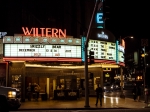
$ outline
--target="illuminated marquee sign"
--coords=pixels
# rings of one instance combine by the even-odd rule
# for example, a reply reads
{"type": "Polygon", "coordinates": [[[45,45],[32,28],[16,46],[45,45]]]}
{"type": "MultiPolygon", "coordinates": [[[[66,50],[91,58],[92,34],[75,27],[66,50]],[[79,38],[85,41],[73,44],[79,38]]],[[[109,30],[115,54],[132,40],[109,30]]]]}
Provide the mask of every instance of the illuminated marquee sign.
{"type": "Polygon", "coordinates": [[[116,43],[109,42],[96,40],[91,40],[90,39],[89,44],[88,50],[94,51],[94,58],[97,59],[103,59],[112,60],[116,60],[116,43]]]}
{"type": "Polygon", "coordinates": [[[124,56],[125,50],[124,52],[124,47],[120,45],[118,45],[118,59],[120,62],[124,62],[124,56]]]}
{"type": "Polygon", "coordinates": [[[104,35],[104,32],[100,33],[102,34],[98,33],[97,36],[99,38],[104,39],[108,39],[108,37],[105,33],[104,35]]]}
{"type": "Polygon", "coordinates": [[[5,44],[4,47],[5,45],[4,57],[68,57],[77,58],[81,58],[81,46],[77,46],[65,45],[50,45],[34,44],[5,44]]]}
{"type": "MultiPolygon", "coordinates": [[[[34,57],[60,57],[77,58],[81,58],[81,45],[63,45],[55,44],[51,45],[37,44],[14,44],[16,43],[11,44],[7,43],[9,44],[4,44],[4,57],[34,57]]],[[[94,51],[95,57],[93,58],[97,59],[116,60],[116,44],[114,43],[102,41],[94,40],[90,40],[89,43],[88,52],[89,50],[94,51]]]]}
{"type": "Polygon", "coordinates": [[[37,36],[46,37],[58,37],[58,38],[62,37],[66,37],[66,29],[64,29],[64,31],[60,29],[54,28],[33,28],[29,29],[28,27],[22,27],[23,32],[25,36],[30,36],[39,37],[37,36]]]}
{"type": "MultiPolygon", "coordinates": [[[[31,37],[30,39],[34,41],[26,41],[28,37],[16,36],[6,36],[3,38],[4,46],[4,57],[19,57],[28,57],[32,58],[37,57],[54,57],[73,58],[81,58],[83,62],[84,60],[84,42],[86,38],[84,38],[81,42],[81,39],[73,38],[64,38],[61,40],[62,38],[54,38],[44,37],[40,37],[41,40],[39,42],[35,42],[34,39],[39,39],[35,37],[31,37]],[[49,39],[47,38],[51,39],[51,40],[43,42],[44,40],[42,39],[49,39]]],[[[88,54],[89,54],[89,50],[94,51],[94,58],[97,59],[108,60],[112,60],[116,61],[118,57],[118,61],[123,62],[124,62],[124,50],[119,44],[117,49],[116,43],[104,41],[96,40],[89,40],[88,50],[88,54]],[[116,51],[118,48],[118,54],[116,51]]]]}

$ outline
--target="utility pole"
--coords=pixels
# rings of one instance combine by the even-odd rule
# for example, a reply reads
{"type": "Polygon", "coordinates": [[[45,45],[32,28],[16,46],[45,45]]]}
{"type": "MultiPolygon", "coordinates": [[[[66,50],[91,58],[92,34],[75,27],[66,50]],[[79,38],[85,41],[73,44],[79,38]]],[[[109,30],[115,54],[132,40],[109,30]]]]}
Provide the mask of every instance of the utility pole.
{"type": "Polygon", "coordinates": [[[84,53],[85,51],[84,55],[85,53],[85,63],[84,61],[85,69],[85,73],[84,71],[85,77],[85,106],[83,107],[89,108],[90,107],[89,104],[89,93],[88,82],[89,84],[88,79],[88,55],[87,57],[88,51],[87,53],[89,38],[89,34],[91,30],[91,27],[93,22],[94,14],[95,16],[97,5],[100,10],[101,5],[100,7],[100,5],[101,1],[99,0],[97,0],[95,4],[94,8],[90,22],[87,33],[86,37],[85,46],[84,53]]]}
{"type": "MultiPolygon", "coordinates": [[[[144,58],[144,62],[143,67],[144,65],[143,70],[143,87],[144,85],[143,90],[144,90],[145,89],[146,81],[145,82],[146,76],[145,77],[146,73],[146,57],[145,59],[146,53],[145,55],[146,48],[145,47],[148,46],[148,39],[141,39],[141,46],[143,46],[144,48],[143,47],[144,52],[144,56],[143,54],[144,58]]],[[[144,100],[145,98],[145,93],[144,95],[144,100]]],[[[143,91],[143,92],[144,92],[145,91],[143,91]]]]}
{"type": "MultiPolygon", "coordinates": [[[[145,59],[145,46],[144,46],[144,69],[143,69],[143,77],[144,77],[144,89],[145,89],[145,73],[146,73],[146,59],[145,59]]],[[[145,95],[145,94],[144,94],[145,95]]],[[[144,96],[145,97],[145,96],[144,96]]]]}
{"type": "Polygon", "coordinates": [[[120,74],[121,78],[120,76],[121,82],[121,91],[120,98],[125,98],[125,96],[123,90],[123,84],[124,86],[123,77],[123,69],[121,65],[120,68],[120,74]]]}

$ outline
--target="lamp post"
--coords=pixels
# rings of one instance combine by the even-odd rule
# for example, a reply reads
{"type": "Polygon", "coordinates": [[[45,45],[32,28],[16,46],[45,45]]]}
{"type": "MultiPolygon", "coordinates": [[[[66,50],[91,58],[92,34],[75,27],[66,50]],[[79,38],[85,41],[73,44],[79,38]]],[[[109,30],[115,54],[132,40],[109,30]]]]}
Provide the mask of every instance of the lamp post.
{"type": "Polygon", "coordinates": [[[127,36],[123,38],[123,40],[127,38],[135,38],[132,36],[127,36]]]}
{"type": "Polygon", "coordinates": [[[87,57],[88,51],[87,53],[88,48],[88,44],[90,36],[89,38],[89,36],[91,29],[92,24],[96,11],[100,9],[102,6],[102,2],[100,0],[96,0],[92,15],[89,25],[86,37],[85,46],[84,50],[85,54],[84,52],[85,62],[84,61],[85,69],[84,67],[85,71],[84,73],[85,77],[85,106],[83,107],[87,108],[91,107],[89,105],[89,97],[88,82],[88,57],[87,59],[88,55],[87,57]]]}
{"type": "MultiPolygon", "coordinates": [[[[121,98],[125,98],[125,96],[123,92],[123,69],[121,65],[120,67],[120,74],[121,78],[120,76],[121,80],[121,85],[120,83],[121,87],[121,91],[120,96],[121,98]]],[[[120,45],[122,40],[122,39],[125,40],[127,38],[133,38],[133,36],[127,36],[123,38],[121,38],[121,35],[120,37],[120,45]]]]}
{"type": "MultiPolygon", "coordinates": [[[[144,85],[143,89],[145,89],[146,83],[145,78],[146,78],[145,74],[146,76],[146,56],[145,58],[146,54],[146,46],[148,46],[148,39],[141,39],[141,46],[145,47],[143,48],[144,52],[145,53],[141,56],[144,58],[144,62],[143,75],[143,82],[144,84],[143,87],[144,85]]],[[[144,93],[144,95],[144,100],[146,97],[144,93]]],[[[144,92],[144,91],[143,90],[143,92],[144,92]]],[[[148,106],[148,103],[147,104],[148,106]]]]}

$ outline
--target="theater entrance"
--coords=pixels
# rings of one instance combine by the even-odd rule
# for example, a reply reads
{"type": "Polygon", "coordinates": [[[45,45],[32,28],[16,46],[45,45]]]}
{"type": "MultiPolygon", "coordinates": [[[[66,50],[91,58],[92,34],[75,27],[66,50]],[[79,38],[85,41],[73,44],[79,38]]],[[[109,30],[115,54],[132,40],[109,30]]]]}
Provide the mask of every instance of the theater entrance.
{"type": "MultiPolygon", "coordinates": [[[[41,99],[41,100],[54,99],[60,99],[56,96],[58,95],[59,96],[62,90],[66,92],[65,90],[70,91],[77,91],[78,97],[79,98],[83,96],[84,96],[85,85],[84,84],[85,80],[84,79],[84,68],[72,68],[74,67],[68,68],[67,67],[65,68],[60,66],[54,67],[55,66],[51,67],[26,67],[25,87],[26,88],[30,85],[28,84],[35,84],[35,83],[39,85],[40,87],[40,91],[39,95],[41,99]],[[44,98],[45,94],[48,97],[44,98]],[[81,91],[78,91],[79,90],[81,91]]],[[[94,94],[95,94],[94,89],[95,87],[96,89],[96,83],[100,83],[100,80],[96,82],[96,80],[94,83],[96,76],[100,78],[100,74],[93,69],[90,69],[91,73],[93,71],[94,76],[92,77],[91,78],[89,73],[89,86],[91,95],[94,94]]],[[[27,90],[26,89],[26,94],[27,94],[27,90]]],[[[33,97],[34,99],[34,94],[33,97]]],[[[27,96],[26,97],[27,99],[27,96]]]]}
{"type": "MultiPolygon", "coordinates": [[[[41,87],[40,88],[39,96],[41,100],[57,99],[61,99],[59,98],[65,99],[71,96],[75,96],[79,98],[85,95],[84,90],[85,90],[85,86],[84,65],[72,66],[56,65],[58,66],[51,65],[50,67],[49,65],[47,66],[40,64],[29,64],[22,62],[14,62],[9,64],[9,85],[20,89],[22,93],[22,99],[26,100],[28,99],[27,94],[27,88],[29,85],[30,84],[37,84],[41,87]],[[69,96],[65,97],[67,96],[65,95],[71,95],[69,96]],[[61,96],[64,95],[64,97],[61,96]]],[[[97,86],[97,84],[99,84],[103,85],[103,71],[101,67],[97,66],[89,65],[89,75],[88,73],[89,81],[89,92],[90,96],[96,95],[95,94],[95,90],[97,86]],[[91,74],[92,72],[92,76],[91,74]]],[[[35,96],[33,95],[32,97],[34,98],[35,96]]]]}

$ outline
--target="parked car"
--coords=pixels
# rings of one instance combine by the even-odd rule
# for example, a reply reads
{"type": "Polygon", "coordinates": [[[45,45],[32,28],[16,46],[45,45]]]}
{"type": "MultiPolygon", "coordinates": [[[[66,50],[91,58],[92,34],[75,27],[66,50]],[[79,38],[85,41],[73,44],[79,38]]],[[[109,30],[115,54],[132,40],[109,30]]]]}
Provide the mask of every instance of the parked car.
{"type": "Polygon", "coordinates": [[[11,110],[16,110],[21,106],[20,95],[20,91],[19,90],[15,88],[9,87],[0,86],[0,99],[3,99],[1,100],[0,101],[0,109],[6,108],[6,107],[11,110]]]}

